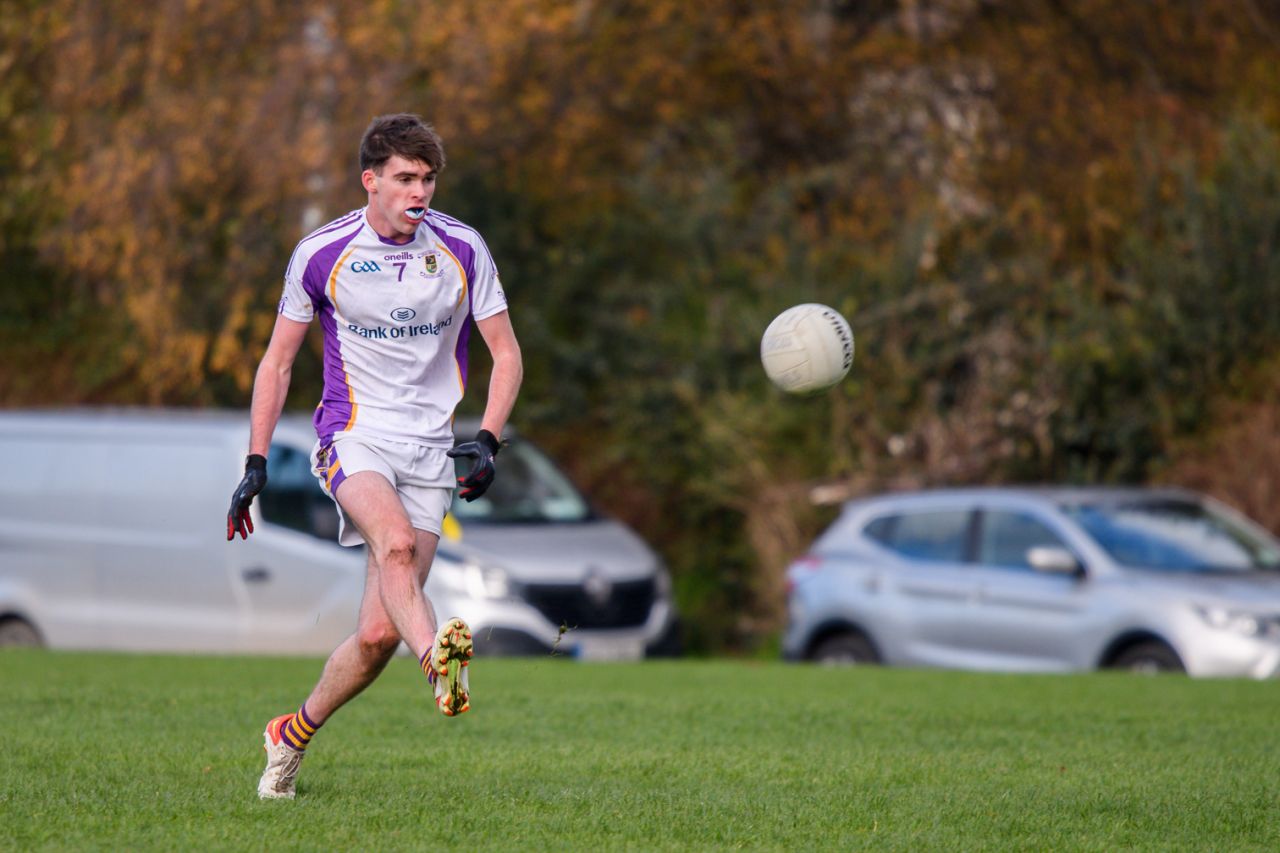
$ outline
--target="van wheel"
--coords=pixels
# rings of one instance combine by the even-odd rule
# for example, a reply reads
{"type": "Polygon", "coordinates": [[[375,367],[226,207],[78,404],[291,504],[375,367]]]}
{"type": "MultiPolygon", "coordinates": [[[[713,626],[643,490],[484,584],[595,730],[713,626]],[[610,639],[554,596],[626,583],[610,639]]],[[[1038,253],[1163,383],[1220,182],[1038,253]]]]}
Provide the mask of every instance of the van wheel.
{"type": "Polygon", "coordinates": [[[1185,673],[1185,668],[1175,651],[1163,642],[1153,641],[1141,643],[1127,649],[1115,658],[1112,664],[1112,668],[1143,674],[1172,673],[1185,673]]]}
{"type": "Polygon", "coordinates": [[[842,633],[825,638],[816,645],[811,654],[811,660],[817,663],[831,665],[876,664],[880,663],[879,656],[871,642],[864,635],[853,633],[842,633]]]}
{"type": "Polygon", "coordinates": [[[31,624],[19,618],[14,617],[0,620],[0,648],[7,647],[17,647],[38,648],[43,645],[40,635],[31,624]]]}

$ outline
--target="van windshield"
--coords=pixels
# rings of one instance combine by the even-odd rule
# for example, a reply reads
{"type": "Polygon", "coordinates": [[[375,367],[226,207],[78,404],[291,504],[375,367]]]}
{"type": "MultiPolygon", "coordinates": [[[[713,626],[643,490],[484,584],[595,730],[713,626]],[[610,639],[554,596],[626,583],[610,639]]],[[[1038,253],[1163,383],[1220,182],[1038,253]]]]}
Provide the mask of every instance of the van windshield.
{"type": "Polygon", "coordinates": [[[1071,505],[1063,506],[1063,511],[1077,521],[1113,559],[1125,566],[1166,571],[1191,572],[1241,572],[1280,569],[1280,546],[1262,531],[1254,530],[1225,514],[1193,501],[1163,499],[1144,501],[1071,505]]]}
{"type": "MultiPolygon", "coordinates": [[[[593,514],[588,502],[551,461],[531,444],[513,438],[502,450],[496,462],[498,474],[483,497],[471,502],[455,497],[450,510],[460,522],[529,523],[576,522],[592,519],[593,514]]],[[[464,477],[470,470],[470,459],[458,459],[456,468],[458,477],[464,477]]]]}

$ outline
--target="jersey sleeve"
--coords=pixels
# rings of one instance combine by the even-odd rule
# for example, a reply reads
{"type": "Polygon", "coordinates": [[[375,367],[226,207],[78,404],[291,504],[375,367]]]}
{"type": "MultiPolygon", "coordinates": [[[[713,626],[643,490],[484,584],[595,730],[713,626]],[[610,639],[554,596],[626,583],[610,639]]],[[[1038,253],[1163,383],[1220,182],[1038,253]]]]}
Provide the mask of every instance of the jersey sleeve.
{"type": "Polygon", "coordinates": [[[306,289],[303,280],[305,264],[300,270],[297,263],[298,259],[296,254],[285,274],[283,292],[278,308],[278,314],[299,322],[311,322],[316,309],[312,298],[306,289]]]}
{"type": "Polygon", "coordinates": [[[475,320],[481,320],[500,313],[508,308],[507,300],[493,259],[484,241],[477,235],[480,244],[476,247],[474,276],[472,286],[472,312],[475,320]]]}

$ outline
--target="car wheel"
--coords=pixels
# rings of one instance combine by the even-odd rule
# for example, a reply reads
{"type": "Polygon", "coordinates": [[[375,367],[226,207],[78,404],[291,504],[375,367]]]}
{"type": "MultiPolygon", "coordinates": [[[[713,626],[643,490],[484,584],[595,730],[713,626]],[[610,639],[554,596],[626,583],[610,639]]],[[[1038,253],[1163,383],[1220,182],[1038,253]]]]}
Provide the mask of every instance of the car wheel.
{"type": "Polygon", "coordinates": [[[1174,650],[1163,642],[1144,642],[1127,649],[1115,658],[1111,667],[1137,673],[1145,674],[1168,673],[1185,673],[1185,667],[1174,650]]]}
{"type": "Polygon", "coordinates": [[[844,633],[825,638],[816,645],[811,654],[811,659],[817,663],[832,665],[879,664],[879,657],[874,647],[866,637],[853,633],[844,633]]]}
{"type": "Polygon", "coordinates": [[[0,621],[0,648],[7,647],[20,647],[37,648],[43,645],[40,635],[33,626],[24,620],[17,618],[11,618],[0,621]]]}

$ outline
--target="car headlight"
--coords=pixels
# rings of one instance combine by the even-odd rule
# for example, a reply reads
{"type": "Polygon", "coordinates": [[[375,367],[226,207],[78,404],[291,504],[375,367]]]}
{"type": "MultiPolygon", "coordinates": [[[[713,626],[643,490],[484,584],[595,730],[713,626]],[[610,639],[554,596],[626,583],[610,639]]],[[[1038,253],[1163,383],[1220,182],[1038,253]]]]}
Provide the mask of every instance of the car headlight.
{"type": "Polygon", "coordinates": [[[438,562],[433,568],[431,575],[432,581],[441,592],[464,596],[474,599],[508,599],[513,593],[513,585],[506,571],[500,567],[483,564],[471,559],[465,559],[460,562],[438,562]]]}
{"type": "Polygon", "coordinates": [[[673,586],[672,579],[669,572],[662,563],[655,565],[654,569],[656,581],[656,587],[657,597],[663,599],[671,597],[673,586]]]}
{"type": "Polygon", "coordinates": [[[469,562],[463,568],[466,591],[474,598],[503,599],[510,595],[511,587],[507,573],[501,568],[469,562]]]}
{"type": "Polygon", "coordinates": [[[1214,628],[1253,637],[1274,637],[1280,634],[1280,626],[1275,617],[1264,616],[1254,613],[1217,606],[1196,606],[1195,611],[1205,623],[1214,628]]]}

